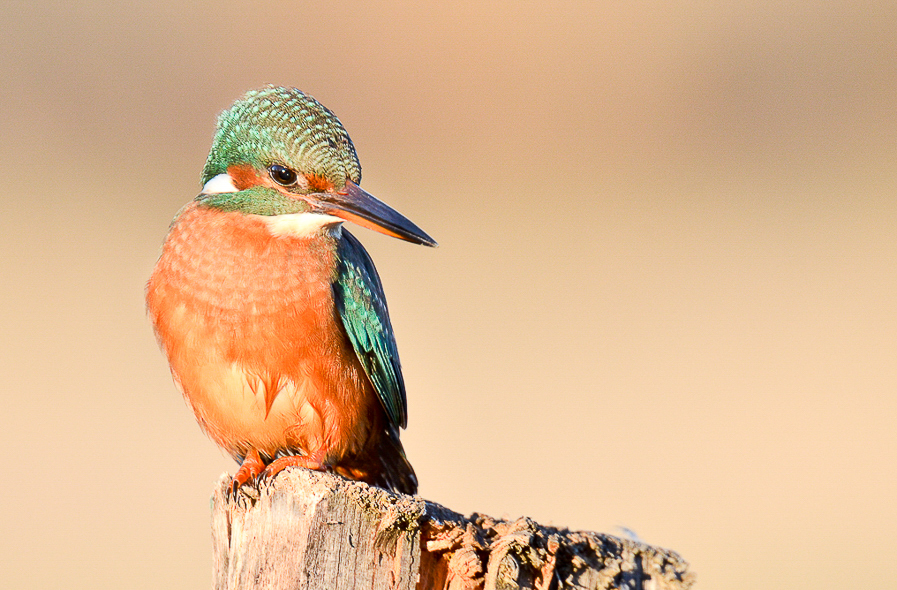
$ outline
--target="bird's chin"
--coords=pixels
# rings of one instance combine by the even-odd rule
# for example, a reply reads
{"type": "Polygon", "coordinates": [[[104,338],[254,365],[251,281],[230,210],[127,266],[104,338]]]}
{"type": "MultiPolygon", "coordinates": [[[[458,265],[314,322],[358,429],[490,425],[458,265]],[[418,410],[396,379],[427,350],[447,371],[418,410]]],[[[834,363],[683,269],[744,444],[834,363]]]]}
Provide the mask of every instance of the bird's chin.
{"type": "Polygon", "coordinates": [[[338,217],[322,213],[305,212],[301,213],[267,216],[260,216],[274,237],[308,237],[317,235],[328,229],[336,229],[344,220],[338,217]]]}

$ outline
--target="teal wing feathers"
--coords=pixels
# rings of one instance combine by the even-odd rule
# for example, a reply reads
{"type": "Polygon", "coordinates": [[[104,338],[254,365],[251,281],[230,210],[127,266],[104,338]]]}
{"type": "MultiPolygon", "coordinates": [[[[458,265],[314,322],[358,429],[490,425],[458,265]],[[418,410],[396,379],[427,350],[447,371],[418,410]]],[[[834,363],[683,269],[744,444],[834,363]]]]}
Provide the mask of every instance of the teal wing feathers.
{"type": "Polygon", "coordinates": [[[338,245],[338,269],[336,279],[332,286],[337,310],[356,354],[374,387],[393,427],[405,427],[407,423],[406,394],[397,348],[380,279],[371,258],[358,240],[343,228],[338,245]]]}

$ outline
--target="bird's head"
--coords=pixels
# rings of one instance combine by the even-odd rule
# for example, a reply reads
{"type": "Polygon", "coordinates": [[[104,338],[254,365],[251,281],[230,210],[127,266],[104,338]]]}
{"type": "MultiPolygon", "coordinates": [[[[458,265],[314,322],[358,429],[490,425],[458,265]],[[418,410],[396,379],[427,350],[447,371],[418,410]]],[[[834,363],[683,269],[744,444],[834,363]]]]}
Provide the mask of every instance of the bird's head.
{"type": "Polygon", "coordinates": [[[223,210],[272,217],[270,226],[288,232],[312,231],[347,220],[391,236],[415,243],[433,246],[437,243],[412,222],[359,187],[361,169],[352,140],[336,116],[313,98],[294,88],[268,86],[249,92],[219,116],[216,134],[202,175],[203,189],[199,199],[205,205],[223,210]]]}

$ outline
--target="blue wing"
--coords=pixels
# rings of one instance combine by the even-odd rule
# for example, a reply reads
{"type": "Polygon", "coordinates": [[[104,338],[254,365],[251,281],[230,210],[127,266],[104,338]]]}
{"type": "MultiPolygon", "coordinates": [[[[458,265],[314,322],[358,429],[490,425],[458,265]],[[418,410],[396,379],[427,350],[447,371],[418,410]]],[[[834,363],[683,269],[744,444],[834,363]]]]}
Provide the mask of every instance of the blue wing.
{"type": "Polygon", "coordinates": [[[338,246],[339,264],[336,279],[332,286],[337,310],[356,354],[372,383],[393,427],[405,427],[407,423],[406,395],[397,348],[380,279],[371,258],[357,239],[344,228],[338,246]]]}

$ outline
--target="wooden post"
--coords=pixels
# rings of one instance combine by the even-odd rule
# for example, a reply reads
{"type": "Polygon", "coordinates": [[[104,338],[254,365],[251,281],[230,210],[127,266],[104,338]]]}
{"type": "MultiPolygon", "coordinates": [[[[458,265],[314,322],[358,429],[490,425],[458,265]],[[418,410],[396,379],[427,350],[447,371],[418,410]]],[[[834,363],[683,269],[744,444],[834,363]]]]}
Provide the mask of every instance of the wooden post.
{"type": "Polygon", "coordinates": [[[396,494],[333,475],[290,468],[259,489],[244,486],[234,499],[229,493],[230,476],[223,476],[214,494],[212,511],[215,582],[217,590],[336,590],[358,588],[407,590],[414,589],[486,590],[528,588],[546,590],[569,588],[645,590],[685,589],[693,585],[695,577],[677,553],[613,536],[589,532],[576,532],[540,525],[525,517],[508,522],[477,514],[466,517],[419,497],[396,494]]]}

